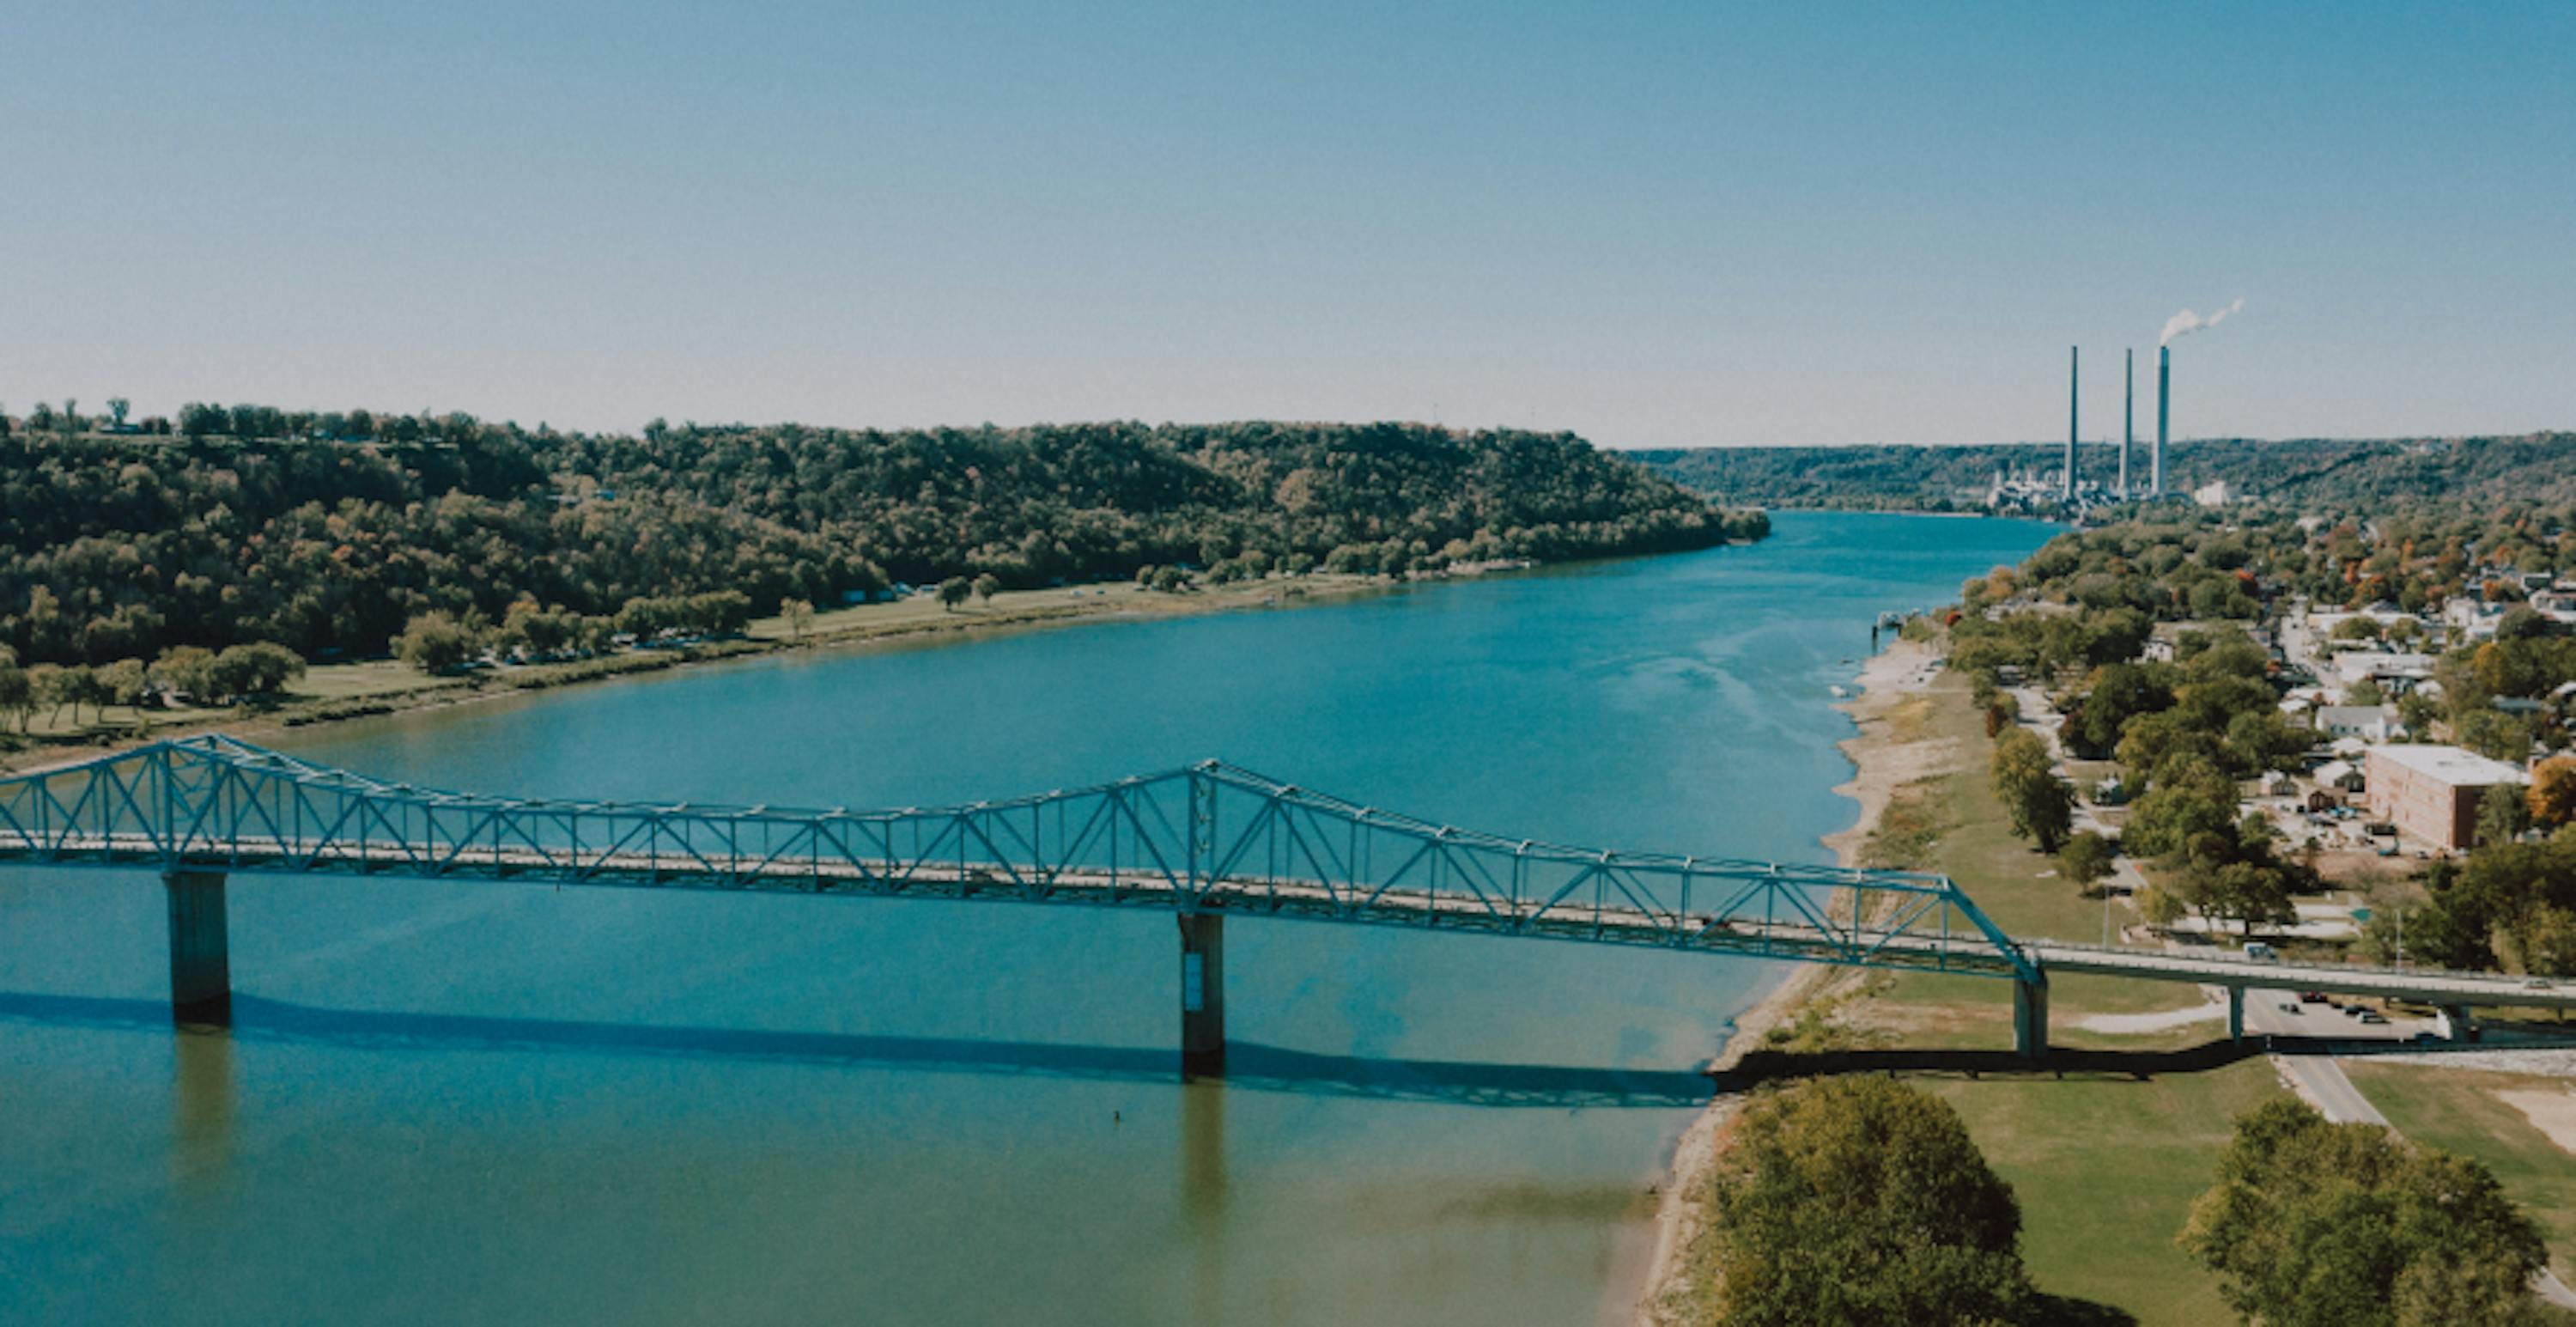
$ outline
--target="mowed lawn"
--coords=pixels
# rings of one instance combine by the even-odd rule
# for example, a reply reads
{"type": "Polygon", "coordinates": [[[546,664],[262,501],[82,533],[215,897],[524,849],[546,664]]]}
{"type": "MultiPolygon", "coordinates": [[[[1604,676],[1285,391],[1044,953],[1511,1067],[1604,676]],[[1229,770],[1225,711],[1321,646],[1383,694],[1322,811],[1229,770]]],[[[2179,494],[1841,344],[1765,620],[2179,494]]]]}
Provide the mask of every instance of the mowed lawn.
{"type": "Polygon", "coordinates": [[[2564,1279],[2576,1274],[2576,1153],[2554,1141],[2501,1094],[2566,1094],[2576,1085],[2565,1079],[2409,1064],[2346,1060],[2346,1074],[2399,1132],[2410,1139],[2474,1158],[2491,1168],[2512,1198],[2541,1225],[2550,1249],[2552,1266],[2564,1279]]]}
{"type": "Polygon", "coordinates": [[[2194,1199],[2212,1184],[2235,1118],[2284,1090],[2267,1061],[2257,1058],[2207,1072],[2160,1074],[2142,1082],[2127,1076],[1922,1076],[1911,1081],[1954,1105],[1994,1170],[2012,1185],[2022,1206],[2024,1256],[2039,1287],[2047,1293],[2116,1306],[2147,1324],[2203,1324],[2233,1321],[2210,1274],[2174,1243],[2194,1199]]]}

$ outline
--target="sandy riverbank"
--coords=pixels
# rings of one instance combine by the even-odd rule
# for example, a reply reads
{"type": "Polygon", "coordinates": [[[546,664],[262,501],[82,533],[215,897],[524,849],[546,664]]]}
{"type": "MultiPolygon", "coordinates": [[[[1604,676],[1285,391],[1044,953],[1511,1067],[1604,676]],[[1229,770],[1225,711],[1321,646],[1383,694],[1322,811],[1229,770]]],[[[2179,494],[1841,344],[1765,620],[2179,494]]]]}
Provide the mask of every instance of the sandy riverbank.
{"type": "MultiPolygon", "coordinates": [[[[1839,745],[1855,766],[1854,776],[1833,790],[1859,804],[1853,825],[1822,840],[1844,867],[1859,866],[1862,852],[1899,788],[1940,771],[1951,753],[1947,742],[1894,740],[1889,717],[1898,703],[1928,686],[1937,658],[1926,645],[1899,640],[1868,661],[1859,675],[1860,694],[1835,706],[1853,717],[1860,731],[1839,745]]],[[[1684,1130],[1660,1184],[1653,1252],[1642,1289],[1626,1318],[1644,1327],[1679,1323],[1696,1287],[1689,1283],[1684,1257],[1703,1220],[1696,1198],[1740,1101],[1721,1094],[1684,1130]]],[[[1727,1069],[1762,1043],[1770,1030],[1793,1020],[1805,1004],[1854,979],[1849,970],[1806,965],[1797,969],[1764,999],[1734,1021],[1734,1033],[1709,1064],[1712,1071],[1727,1069]]]]}

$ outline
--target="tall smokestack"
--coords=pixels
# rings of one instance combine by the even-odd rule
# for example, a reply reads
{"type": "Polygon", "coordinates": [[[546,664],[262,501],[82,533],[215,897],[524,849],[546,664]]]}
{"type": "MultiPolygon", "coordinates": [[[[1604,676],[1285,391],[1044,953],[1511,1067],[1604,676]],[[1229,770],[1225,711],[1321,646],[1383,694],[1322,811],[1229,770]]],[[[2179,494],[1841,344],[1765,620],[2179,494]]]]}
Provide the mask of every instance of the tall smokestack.
{"type": "Polygon", "coordinates": [[[2151,491],[2154,496],[2162,496],[2164,492],[2163,468],[2165,448],[2168,440],[2170,381],[2170,347],[2159,347],[2157,429],[2154,449],[2151,458],[2151,491]]]}
{"type": "Polygon", "coordinates": [[[2129,467],[2134,431],[2134,348],[2124,351],[2124,371],[2126,384],[2124,390],[2124,431],[2118,466],[2118,492],[2121,499],[2127,499],[2130,492],[2129,467]]]}
{"type": "Polygon", "coordinates": [[[2070,427],[2063,468],[2063,497],[2071,502],[2075,496],[2077,477],[2078,381],[2078,347],[2070,347],[2070,427]]]}

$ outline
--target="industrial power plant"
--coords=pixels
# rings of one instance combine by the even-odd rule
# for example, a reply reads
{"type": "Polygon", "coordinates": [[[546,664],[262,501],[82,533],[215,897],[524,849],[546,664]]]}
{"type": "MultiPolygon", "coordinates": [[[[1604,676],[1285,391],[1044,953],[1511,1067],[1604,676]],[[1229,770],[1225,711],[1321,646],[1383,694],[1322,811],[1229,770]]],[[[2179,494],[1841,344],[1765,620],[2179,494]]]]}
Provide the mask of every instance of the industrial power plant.
{"type": "MultiPolygon", "coordinates": [[[[2159,344],[2156,374],[2155,431],[2146,461],[2144,486],[2133,486],[2132,455],[2136,445],[2134,349],[2124,351],[2124,395],[2123,430],[2118,447],[2115,479],[2109,486],[2083,478],[2080,457],[2080,347],[2069,347],[2069,418],[2061,465],[2053,474],[2026,470],[2017,473],[1999,469],[1988,495],[1989,508],[2035,510],[2063,509],[2079,515],[2096,506],[2166,497],[2165,453],[2170,437],[2171,401],[2171,345],[2159,344]]],[[[2213,324],[2241,305],[2242,301],[2206,321],[2186,312],[2167,324],[2166,339],[2213,324]]]]}

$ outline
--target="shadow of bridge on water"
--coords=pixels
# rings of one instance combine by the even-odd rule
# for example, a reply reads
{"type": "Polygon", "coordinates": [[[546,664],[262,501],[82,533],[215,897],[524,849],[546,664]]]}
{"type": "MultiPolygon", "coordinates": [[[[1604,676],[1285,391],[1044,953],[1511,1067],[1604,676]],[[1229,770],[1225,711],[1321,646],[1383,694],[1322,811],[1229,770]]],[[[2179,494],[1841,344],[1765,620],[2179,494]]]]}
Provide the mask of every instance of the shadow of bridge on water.
{"type": "MultiPolygon", "coordinates": [[[[1170,1083],[1179,1081],[1178,1050],[1007,1040],[669,1025],[514,1016],[358,1010],[282,1001],[235,992],[230,1037],[237,1041],[388,1051],[561,1052],[916,1070],[1000,1077],[1170,1083]]],[[[1700,1072],[1329,1055],[1235,1040],[1228,1045],[1225,1085],[1233,1090],[1516,1108],[1686,1108],[1705,1104],[1713,1094],[1711,1080],[1700,1072]]],[[[173,1034],[171,1011],[166,1001],[0,991],[0,1022],[173,1034]]]]}

